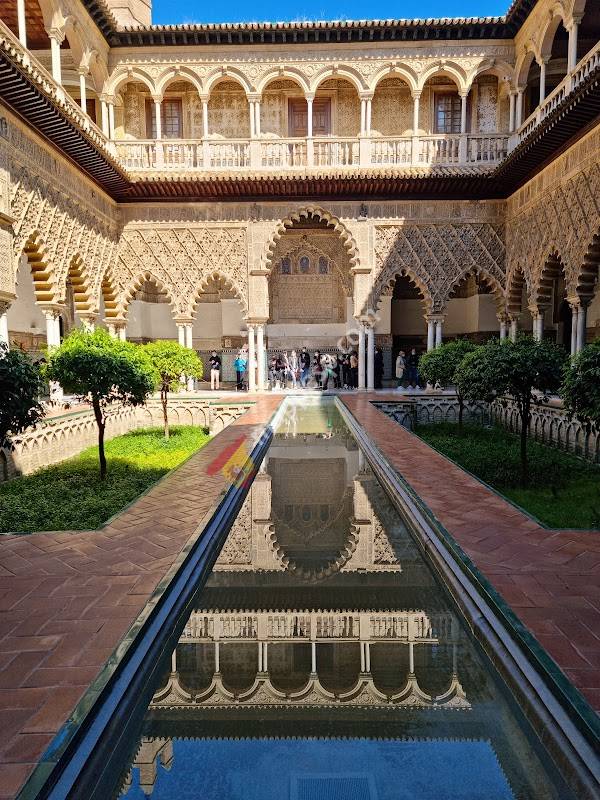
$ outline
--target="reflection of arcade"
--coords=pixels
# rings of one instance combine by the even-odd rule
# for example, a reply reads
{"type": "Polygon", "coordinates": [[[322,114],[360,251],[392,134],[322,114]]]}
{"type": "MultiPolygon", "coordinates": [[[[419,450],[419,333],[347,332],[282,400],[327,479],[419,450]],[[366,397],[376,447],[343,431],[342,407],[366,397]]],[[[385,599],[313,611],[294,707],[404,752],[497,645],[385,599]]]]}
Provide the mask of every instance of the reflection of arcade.
{"type": "Polygon", "coordinates": [[[134,766],[139,767],[141,788],[151,794],[159,762],[168,770],[173,757],[172,738],[286,737],[291,736],[346,737],[490,740],[508,779],[522,785],[536,779],[539,768],[525,755],[517,768],[509,755],[521,734],[502,704],[496,705],[497,692],[406,530],[363,461],[353,441],[337,435],[329,439],[317,432],[297,437],[286,435],[276,437],[193,613],[188,620],[163,681],[151,702],[134,766]],[[497,720],[492,731],[489,724],[490,713],[497,720]]]}

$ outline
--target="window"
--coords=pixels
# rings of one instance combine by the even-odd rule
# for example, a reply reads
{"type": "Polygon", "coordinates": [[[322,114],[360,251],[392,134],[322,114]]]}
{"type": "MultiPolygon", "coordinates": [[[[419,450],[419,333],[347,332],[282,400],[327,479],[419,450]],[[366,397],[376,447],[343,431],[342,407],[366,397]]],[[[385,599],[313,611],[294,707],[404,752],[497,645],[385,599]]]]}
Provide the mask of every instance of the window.
{"type": "Polygon", "coordinates": [[[287,275],[291,274],[291,263],[290,258],[286,257],[281,260],[281,266],[280,268],[281,274],[287,274],[287,275]]]}
{"type": "Polygon", "coordinates": [[[457,94],[449,93],[435,93],[435,133],[461,133],[461,99],[457,94]]]}
{"type": "Polygon", "coordinates": [[[299,260],[299,264],[300,272],[304,274],[308,273],[310,269],[310,260],[308,256],[302,256],[299,260]]]}
{"type": "MultiPolygon", "coordinates": [[[[181,99],[164,99],[161,104],[161,118],[162,138],[169,139],[173,139],[182,138],[182,103],[181,99]]],[[[146,129],[148,138],[156,139],[156,120],[154,104],[153,100],[146,100],[146,129]]]]}
{"type": "Polygon", "coordinates": [[[326,257],[322,256],[319,259],[319,274],[328,274],[328,261],[326,257]]]}

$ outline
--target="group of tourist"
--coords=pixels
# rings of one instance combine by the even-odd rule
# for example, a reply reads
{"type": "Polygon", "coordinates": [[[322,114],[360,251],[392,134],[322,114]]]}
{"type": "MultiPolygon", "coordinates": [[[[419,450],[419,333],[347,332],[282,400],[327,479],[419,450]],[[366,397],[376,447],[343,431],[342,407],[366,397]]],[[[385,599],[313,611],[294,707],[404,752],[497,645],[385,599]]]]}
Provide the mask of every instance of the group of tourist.
{"type": "MultiPolygon", "coordinates": [[[[298,353],[295,349],[272,354],[268,364],[268,375],[271,389],[299,388],[335,389],[356,390],[359,384],[358,374],[359,368],[358,353],[354,350],[337,354],[322,353],[317,350],[312,356],[304,346],[298,353]]],[[[395,374],[398,388],[417,387],[419,383],[418,365],[419,357],[414,347],[408,355],[402,349],[398,354],[395,365],[395,374]]],[[[246,347],[241,347],[233,363],[236,374],[236,390],[241,391],[248,389],[249,356],[246,347]]],[[[222,363],[221,358],[214,349],[209,357],[211,389],[219,390],[222,363]]],[[[374,358],[374,389],[382,388],[384,367],[382,349],[376,346],[374,358]]],[[[258,365],[256,358],[252,367],[256,370],[258,365]]]]}

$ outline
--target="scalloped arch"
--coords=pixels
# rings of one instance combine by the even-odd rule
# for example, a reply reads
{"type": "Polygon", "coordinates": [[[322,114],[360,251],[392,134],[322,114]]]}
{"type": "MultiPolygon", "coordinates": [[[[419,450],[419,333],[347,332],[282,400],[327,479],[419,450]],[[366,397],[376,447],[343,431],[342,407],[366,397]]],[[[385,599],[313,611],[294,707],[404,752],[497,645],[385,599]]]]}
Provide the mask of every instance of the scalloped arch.
{"type": "Polygon", "coordinates": [[[219,270],[214,270],[208,274],[201,277],[197,289],[192,297],[189,309],[191,316],[195,316],[198,310],[199,300],[200,295],[205,292],[210,281],[214,279],[224,282],[227,289],[233,291],[242,308],[243,313],[247,313],[247,299],[244,293],[235,281],[223,272],[219,270]]]}
{"type": "Polygon", "coordinates": [[[505,304],[505,293],[504,288],[500,283],[496,277],[491,274],[485,269],[479,266],[474,266],[464,271],[461,275],[457,277],[449,287],[444,301],[445,306],[452,294],[464,279],[472,275],[478,276],[483,279],[492,290],[498,310],[502,310],[505,304]]]}
{"type": "Polygon", "coordinates": [[[128,288],[124,290],[121,308],[124,317],[127,315],[129,305],[134,298],[135,293],[143,286],[144,282],[148,281],[154,284],[160,292],[166,295],[172,310],[177,310],[173,300],[174,292],[168,288],[164,282],[159,279],[150,271],[146,270],[139,273],[129,284],[128,288]]]}
{"type": "Polygon", "coordinates": [[[18,255],[24,254],[28,262],[34,285],[35,298],[38,303],[57,303],[57,281],[55,271],[47,255],[47,247],[45,241],[40,232],[36,229],[26,237],[18,251],[18,255]]]}
{"type": "Polygon", "coordinates": [[[522,302],[523,289],[525,286],[527,298],[529,299],[530,287],[526,272],[521,266],[516,266],[507,277],[506,300],[506,306],[507,312],[510,316],[517,317],[523,312],[522,302]]]}
{"type": "Polygon", "coordinates": [[[600,228],[598,233],[594,235],[584,257],[583,262],[577,274],[575,284],[575,290],[578,296],[590,301],[598,290],[598,283],[600,279],[600,228]]]}
{"type": "Polygon", "coordinates": [[[353,236],[342,222],[336,217],[319,206],[305,206],[277,223],[276,227],[267,242],[261,265],[271,273],[272,267],[271,262],[276,245],[278,241],[288,228],[292,227],[295,223],[312,216],[325,222],[339,234],[349,257],[351,268],[355,268],[360,265],[359,252],[353,236]]]}
{"type": "Polygon", "coordinates": [[[378,310],[380,306],[383,296],[393,289],[395,282],[398,277],[406,277],[412,284],[418,288],[422,296],[422,301],[425,305],[426,313],[432,313],[434,305],[434,301],[429,288],[423,280],[408,267],[402,267],[383,276],[379,276],[373,287],[371,294],[374,308],[378,310]]]}

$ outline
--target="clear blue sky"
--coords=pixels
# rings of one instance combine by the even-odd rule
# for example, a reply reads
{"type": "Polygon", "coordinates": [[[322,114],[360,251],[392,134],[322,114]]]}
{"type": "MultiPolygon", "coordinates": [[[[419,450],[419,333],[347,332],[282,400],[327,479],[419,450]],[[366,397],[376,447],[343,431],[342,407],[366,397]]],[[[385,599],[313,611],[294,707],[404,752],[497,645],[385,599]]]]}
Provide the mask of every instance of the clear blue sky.
{"type": "Polygon", "coordinates": [[[406,0],[402,3],[389,0],[371,0],[367,2],[356,0],[341,0],[337,3],[327,3],[322,0],[300,0],[284,3],[279,0],[231,0],[227,3],[202,0],[153,0],[153,23],[158,24],[247,21],[282,21],[316,19],[367,19],[490,16],[503,15],[510,4],[510,0],[406,0]]]}

